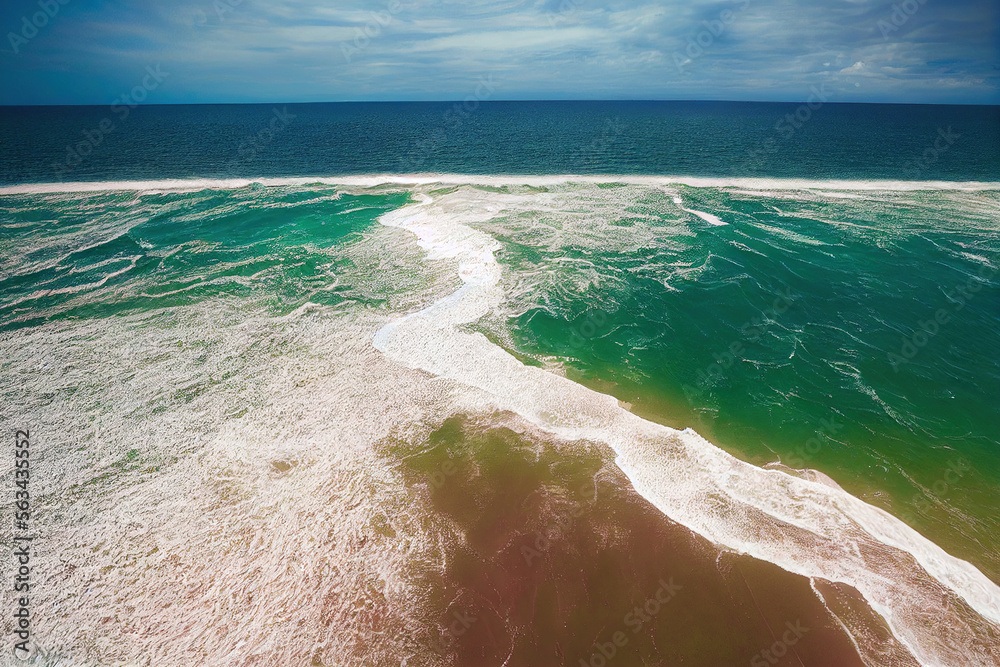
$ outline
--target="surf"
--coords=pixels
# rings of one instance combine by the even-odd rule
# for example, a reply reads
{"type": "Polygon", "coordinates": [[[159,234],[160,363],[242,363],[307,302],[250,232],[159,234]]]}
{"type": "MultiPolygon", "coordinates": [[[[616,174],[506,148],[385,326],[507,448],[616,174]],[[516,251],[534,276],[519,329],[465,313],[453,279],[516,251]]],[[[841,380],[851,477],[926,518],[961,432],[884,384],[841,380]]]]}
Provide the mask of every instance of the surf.
{"type": "Polygon", "coordinates": [[[28,183],[0,186],[0,195],[46,194],[121,191],[166,192],[191,192],[206,189],[235,189],[258,185],[269,187],[318,185],[360,187],[368,188],[382,186],[470,185],[505,187],[512,186],[546,187],[570,183],[591,184],[621,183],[635,185],[660,186],[682,185],[698,188],[726,187],[745,188],[760,194],[773,190],[817,190],[816,194],[832,198],[857,197],[827,190],[842,190],[862,192],[897,191],[930,191],[953,190],[970,192],[1000,190],[1000,182],[992,181],[803,179],[799,178],[761,177],[698,177],[675,175],[595,174],[582,175],[572,174],[541,175],[523,174],[506,174],[490,175],[447,173],[376,174],[358,175],[322,175],[299,177],[275,177],[215,179],[209,178],[142,180],[53,182],[28,183]]]}
{"type": "MultiPolygon", "coordinates": [[[[619,405],[618,400],[536,367],[527,366],[479,333],[461,328],[496,310],[503,301],[502,268],[496,257],[500,243],[474,226],[501,214],[489,195],[463,189],[434,199],[419,191],[415,203],[380,216],[379,223],[413,232],[428,259],[456,262],[462,286],[452,293],[383,327],[373,338],[373,346],[395,362],[487,392],[501,410],[509,410],[558,438],[591,440],[609,445],[636,491],[671,519],[724,548],[759,558],[816,581],[840,582],[856,588],[912,655],[924,665],[985,663],[1000,659],[1000,588],[969,563],[953,557],[898,519],[836,487],[773,469],[761,469],[734,457],[690,430],[677,430],[640,418],[619,405]],[[948,636],[933,635],[927,628],[947,628],[948,636]]],[[[657,186],[676,182],[664,177],[612,179],[657,186]]],[[[760,188],[780,189],[779,179],[754,182],[760,188]]],[[[479,183],[500,184],[502,177],[468,177],[479,183]]],[[[747,179],[721,179],[728,184],[748,188],[747,179]]],[[[847,182],[822,181],[824,188],[848,187],[847,182]]],[[[577,180],[544,178],[535,185],[577,180]]],[[[801,180],[783,184],[792,189],[806,187],[801,180]]],[[[720,179],[677,179],[718,184],[720,179]]],[[[849,189],[866,190],[855,181],[849,189]]],[[[938,184],[924,184],[924,189],[938,189],[938,184]]]]}

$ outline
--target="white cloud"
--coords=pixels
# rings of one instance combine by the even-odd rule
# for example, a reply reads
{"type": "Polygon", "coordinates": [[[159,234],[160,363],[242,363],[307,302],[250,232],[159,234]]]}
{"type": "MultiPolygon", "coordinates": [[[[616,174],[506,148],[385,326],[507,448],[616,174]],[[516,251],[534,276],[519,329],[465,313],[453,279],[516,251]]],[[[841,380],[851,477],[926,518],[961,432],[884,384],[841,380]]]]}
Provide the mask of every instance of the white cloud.
{"type": "Polygon", "coordinates": [[[412,51],[447,51],[498,52],[518,50],[527,50],[544,51],[575,46],[584,47],[606,39],[606,34],[599,30],[580,27],[525,30],[516,31],[472,32],[424,40],[415,43],[412,51]]]}
{"type": "MultiPolygon", "coordinates": [[[[744,8],[743,0],[701,0],[665,2],[642,0],[340,0],[334,5],[301,0],[246,0],[218,17],[212,0],[180,0],[167,6],[132,0],[119,0],[113,13],[102,5],[79,7],[56,23],[20,58],[5,65],[19,83],[0,93],[0,102],[29,103],[30,91],[53,87],[39,72],[70,71],[81,80],[80,90],[112,88],[153,61],[185,70],[162,93],[209,100],[239,84],[258,100],[280,99],[298,88],[332,99],[357,99],[359,90],[376,90],[384,98],[445,98],[463,92],[467,77],[492,72],[505,75],[507,96],[602,97],[672,98],[795,99],[820,81],[841,87],[843,99],[862,99],[876,90],[887,99],[918,101],[944,89],[996,104],[999,73],[991,64],[1000,60],[997,21],[989,21],[988,0],[956,0],[946,8],[928,2],[898,31],[884,38],[876,24],[896,0],[854,0],[816,3],[792,0],[754,0],[744,8]],[[702,35],[726,10],[735,12],[720,34],[702,35]],[[703,45],[688,56],[690,40],[700,35],[703,45]],[[674,64],[675,52],[688,61],[680,72],[674,64]],[[359,47],[345,59],[341,44],[359,47]],[[855,92],[856,80],[865,81],[865,91],[855,92]]],[[[102,103],[102,98],[76,101],[102,103]]]]}

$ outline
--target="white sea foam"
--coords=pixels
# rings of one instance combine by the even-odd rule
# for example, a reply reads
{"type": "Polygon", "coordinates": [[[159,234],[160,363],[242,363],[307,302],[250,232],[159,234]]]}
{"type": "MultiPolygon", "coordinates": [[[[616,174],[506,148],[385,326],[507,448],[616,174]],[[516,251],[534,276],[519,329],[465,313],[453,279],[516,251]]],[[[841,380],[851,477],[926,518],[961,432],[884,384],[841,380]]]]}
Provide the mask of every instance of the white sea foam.
{"type": "MultiPolygon", "coordinates": [[[[30,424],[44,474],[38,477],[37,529],[51,546],[36,553],[38,570],[47,576],[32,601],[49,664],[393,664],[429,642],[437,618],[423,574],[440,570],[446,536],[427,529],[429,510],[372,446],[387,435],[418,443],[444,418],[457,412],[486,413],[505,406],[558,435],[591,437],[613,445],[637,489],[670,516],[722,544],[800,571],[858,586],[926,664],[990,664],[996,656],[996,633],[940,581],[965,578],[952,587],[975,600],[976,609],[994,604],[996,589],[969,565],[956,561],[892,518],[832,488],[758,470],[727,455],[692,433],[669,430],[634,417],[613,400],[545,370],[525,367],[481,336],[455,326],[497,312],[499,301],[553,273],[545,265],[513,274],[497,264],[495,239],[474,225],[515,208],[518,221],[490,220],[489,228],[531,229],[550,251],[570,243],[615,244],[621,252],[697,241],[687,219],[592,231],[593,225],[624,218],[622,203],[636,203],[626,188],[567,187],[557,192],[488,193],[465,189],[395,211],[347,252],[352,269],[345,290],[390,301],[384,309],[346,303],[329,307],[308,303],[277,317],[243,296],[109,318],[61,320],[0,335],[0,353],[13,371],[0,375],[1,425],[30,424]],[[458,282],[444,266],[457,262],[464,286],[427,309],[418,310],[458,282]],[[370,346],[371,338],[394,313],[412,312],[375,336],[386,356],[370,346]],[[898,548],[880,534],[899,529],[898,548]],[[404,229],[416,232],[431,264],[404,229]]],[[[152,211],[109,212],[47,240],[32,269],[127,232],[152,211]]],[[[100,198],[54,197],[102,212],[100,198]]],[[[585,262],[573,262],[580,285],[594,280],[585,262]]],[[[15,253],[2,270],[26,271],[15,253]]],[[[695,271],[678,258],[676,276],[695,271]]],[[[108,291],[86,301],[122,298],[108,291]]],[[[0,542],[10,536],[10,524],[0,528],[0,542]]]]}
{"type": "Polygon", "coordinates": [[[588,389],[565,378],[522,363],[481,335],[459,328],[501,306],[501,268],[493,255],[500,246],[494,238],[469,226],[498,216],[495,195],[462,189],[433,201],[424,194],[418,204],[387,213],[380,220],[384,225],[411,230],[431,258],[456,260],[464,284],[460,289],[429,306],[386,325],[374,338],[374,346],[401,364],[487,392],[501,409],[510,410],[559,437],[588,439],[607,443],[617,454],[617,462],[639,492],[670,518],[720,545],[776,564],[790,572],[854,586],[884,619],[898,639],[925,665],[995,664],[1000,655],[1000,588],[969,563],[953,557],[899,520],[832,485],[750,465],[716,447],[691,430],[679,431],[641,419],[621,407],[614,398],[588,389]]]}
{"type": "Polygon", "coordinates": [[[729,224],[723,221],[718,217],[712,214],[692,209],[682,208],[682,210],[693,214],[710,224],[714,226],[725,226],[729,224]]]}
{"type": "MultiPolygon", "coordinates": [[[[438,608],[431,599],[444,556],[444,539],[427,520],[430,511],[374,446],[389,435],[418,442],[442,415],[487,409],[468,392],[400,367],[371,347],[370,338],[388,318],[445,289],[420,271],[418,248],[380,227],[362,242],[341,249],[351,258],[353,284],[387,281],[379,296],[390,300],[389,310],[304,305],[285,315],[270,316],[266,298],[215,298],[188,306],[113,317],[51,322],[0,334],[0,354],[10,372],[0,373],[0,429],[30,428],[38,475],[32,477],[33,532],[43,537],[31,560],[43,580],[32,588],[33,637],[43,652],[38,665],[178,665],[399,664],[405,655],[418,664],[434,664],[438,608]],[[393,254],[402,264],[383,267],[376,259],[393,254]]],[[[0,541],[9,544],[13,523],[0,526],[0,541]]]]}
{"type": "Polygon", "coordinates": [[[725,226],[729,223],[724,222],[716,215],[697,210],[686,208],[682,205],[682,197],[672,197],[672,201],[676,204],[684,211],[695,215],[713,226],[725,226]]]}
{"type": "Polygon", "coordinates": [[[478,175],[431,173],[427,174],[384,174],[238,179],[174,179],[139,181],[108,181],[20,184],[0,187],[0,195],[118,191],[141,191],[150,193],[198,191],[204,189],[234,189],[256,184],[267,186],[298,186],[316,184],[373,187],[385,185],[421,186],[434,184],[455,185],[516,186],[546,187],[568,183],[596,184],[601,183],[620,183],[651,186],[682,185],[693,187],[735,187],[757,192],[772,190],[813,190],[827,197],[843,197],[835,190],[858,191],[904,191],[937,190],[979,191],[1000,189],[1000,181],[929,181],[875,180],[711,177],[632,175],[626,174],[575,175],[478,175]]]}

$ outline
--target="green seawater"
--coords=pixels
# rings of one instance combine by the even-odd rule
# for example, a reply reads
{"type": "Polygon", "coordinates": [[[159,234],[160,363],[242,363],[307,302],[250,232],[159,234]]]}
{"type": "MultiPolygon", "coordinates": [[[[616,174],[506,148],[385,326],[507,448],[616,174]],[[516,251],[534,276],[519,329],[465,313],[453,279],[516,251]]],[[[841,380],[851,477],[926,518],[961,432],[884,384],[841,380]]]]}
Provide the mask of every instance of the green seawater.
{"type": "Polygon", "coordinates": [[[347,195],[328,187],[267,190],[253,186],[238,189],[156,193],[110,192],[8,196],[0,199],[0,332],[52,321],[112,317],[119,314],[151,312],[198,303],[214,298],[238,297],[263,303],[268,312],[279,316],[308,302],[329,306],[350,302],[377,303],[386,295],[356,288],[358,268],[344,252],[383,213],[406,203],[406,193],[347,195]]]}
{"type": "Polygon", "coordinates": [[[734,188],[679,188],[684,207],[714,215],[729,224],[715,227],[666,203],[663,193],[648,193],[600,224],[582,227],[542,213],[535,230],[510,219],[486,227],[505,242],[499,260],[516,273],[542,277],[540,290],[512,295],[510,347],[521,356],[563,360],[570,377],[631,404],[634,412],[675,427],[692,427],[713,442],[760,466],[772,462],[823,471],[850,492],[886,509],[996,579],[1000,576],[1000,307],[1000,199],[996,192],[921,191],[888,193],[744,192],[734,188]],[[632,245],[614,241],[624,230],[644,239],[632,245]]]}
{"type": "MultiPolygon", "coordinates": [[[[714,443],[760,466],[773,462],[822,471],[849,491],[905,520],[948,551],[977,565],[996,581],[1000,573],[1000,289],[1000,195],[995,190],[886,192],[742,191],[735,187],[676,187],[675,191],[610,183],[595,187],[475,188],[498,198],[498,218],[476,226],[500,241],[506,307],[473,325],[528,363],[561,365],[571,378],[632,404],[632,411],[674,427],[692,427],[714,443]],[[714,215],[728,224],[715,227],[684,208],[714,215]],[[502,197],[519,195],[516,211],[502,197]]],[[[377,217],[412,200],[403,187],[352,191],[318,185],[268,188],[207,189],[194,192],[120,192],[21,194],[0,196],[0,334],[13,342],[22,330],[84,320],[106,320],[218,302],[280,317],[308,304],[327,309],[374,308],[416,310],[459,285],[454,277],[431,296],[412,235],[379,227],[377,217]],[[359,242],[375,231],[396,240],[380,257],[358,258],[359,242]],[[401,261],[400,248],[416,254],[401,261]]],[[[454,276],[454,267],[442,265],[440,274],[454,276]]]]}

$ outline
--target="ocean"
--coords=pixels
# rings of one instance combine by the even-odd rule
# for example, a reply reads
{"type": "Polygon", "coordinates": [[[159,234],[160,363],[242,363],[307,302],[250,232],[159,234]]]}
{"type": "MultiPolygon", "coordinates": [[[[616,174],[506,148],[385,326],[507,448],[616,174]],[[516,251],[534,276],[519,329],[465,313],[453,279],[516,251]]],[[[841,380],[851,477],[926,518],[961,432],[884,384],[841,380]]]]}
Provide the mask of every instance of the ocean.
{"type": "MultiPolygon", "coordinates": [[[[1000,662],[1000,114],[996,107],[838,104],[813,97],[801,104],[698,102],[465,102],[104,107],[9,107],[0,109],[0,416],[5,432],[31,434],[32,649],[41,664],[216,665],[991,665],[1000,662]]],[[[16,528],[4,525],[0,537],[13,546],[16,528]]],[[[13,465],[2,476],[13,494],[13,465]]]]}

